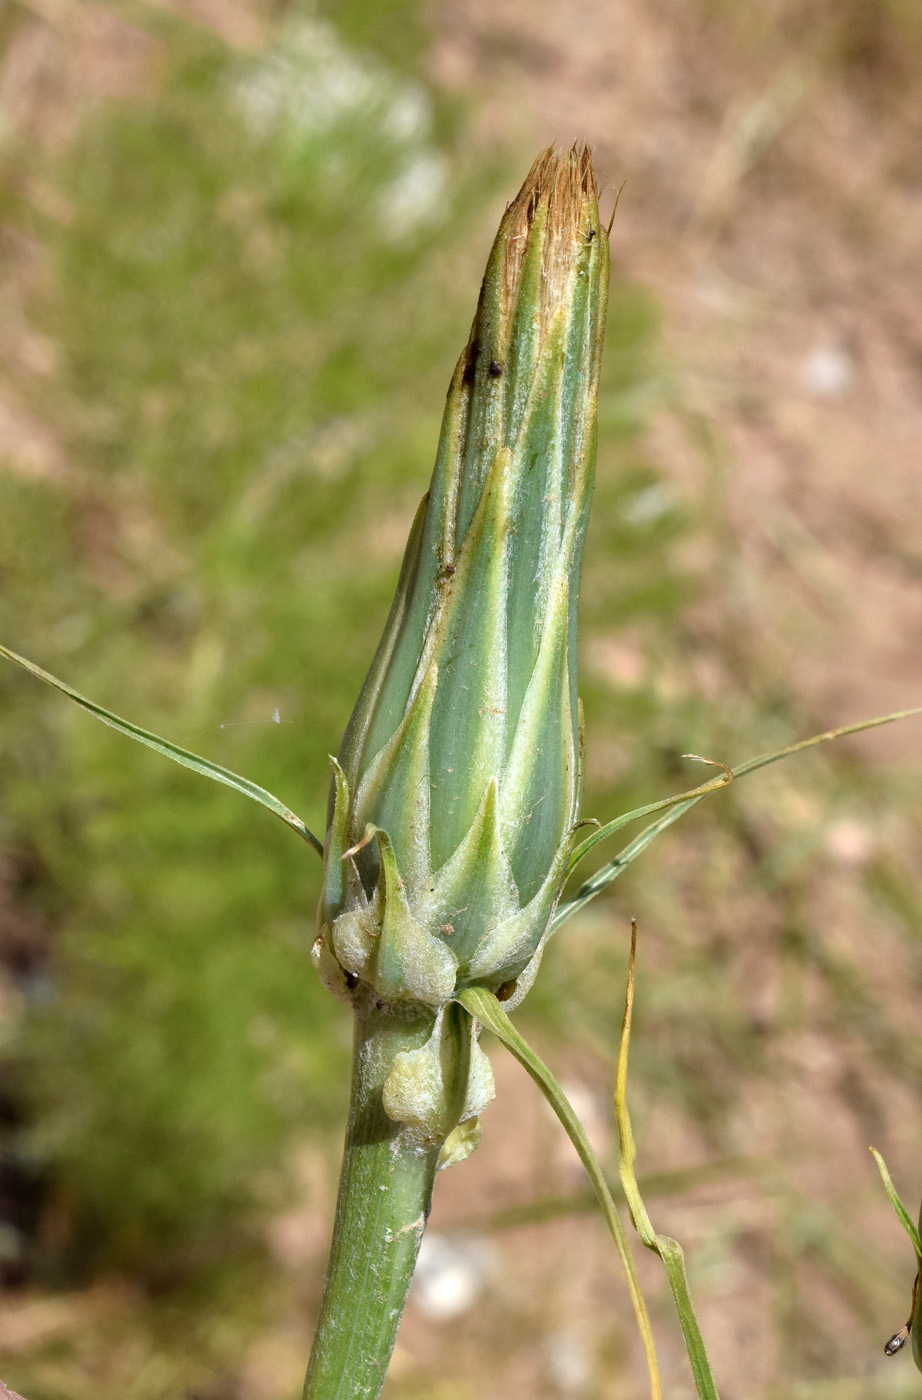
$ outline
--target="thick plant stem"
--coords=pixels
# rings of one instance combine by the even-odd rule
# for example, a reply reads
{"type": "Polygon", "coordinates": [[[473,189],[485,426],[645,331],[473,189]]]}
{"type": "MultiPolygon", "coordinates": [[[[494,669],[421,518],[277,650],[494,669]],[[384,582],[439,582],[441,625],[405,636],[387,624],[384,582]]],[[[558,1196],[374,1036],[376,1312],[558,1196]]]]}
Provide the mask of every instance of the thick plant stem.
{"type": "Polygon", "coordinates": [[[382,1087],[400,1050],[415,1050],[426,1042],[432,1028],[432,1015],[387,1006],[371,995],[357,1006],[351,1096],[344,1157],[328,1272],[304,1390],[304,1400],[375,1400],[382,1386],[404,1308],[428,1213],[440,1147],[423,1143],[408,1128],[389,1119],[382,1105],[382,1087]]]}

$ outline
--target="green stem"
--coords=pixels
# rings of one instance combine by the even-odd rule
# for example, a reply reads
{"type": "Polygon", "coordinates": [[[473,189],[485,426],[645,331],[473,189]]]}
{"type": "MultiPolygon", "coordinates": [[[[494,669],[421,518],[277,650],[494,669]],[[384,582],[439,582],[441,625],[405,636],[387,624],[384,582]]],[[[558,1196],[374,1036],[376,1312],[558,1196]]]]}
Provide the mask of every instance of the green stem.
{"type": "Polygon", "coordinates": [[[386,1006],[372,998],[357,1006],[351,1096],[344,1157],[328,1272],[304,1390],[304,1400],[374,1400],[381,1390],[406,1300],[428,1214],[440,1147],[421,1144],[408,1128],[389,1119],[382,1106],[382,1088],[398,1051],[419,1049],[431,1033],[433,1017],[386,1006]]]}

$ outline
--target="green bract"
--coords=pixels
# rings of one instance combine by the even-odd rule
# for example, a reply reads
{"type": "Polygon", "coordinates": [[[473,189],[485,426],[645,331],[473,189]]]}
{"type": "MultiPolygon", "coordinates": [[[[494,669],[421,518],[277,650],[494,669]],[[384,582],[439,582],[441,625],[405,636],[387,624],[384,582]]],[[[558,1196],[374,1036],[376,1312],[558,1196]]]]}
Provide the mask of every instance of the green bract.
{"type": "Polygon", "coordinates": [[[331,792],[320,931],[314,957],[327,982],[348,993],[362,983],[390,1005],[413,1003],[437,1010],[470,984],[519,1000],[530,981],[563,881],[580,804],[581,726],[576,686],[577,594],[594,471],[597,388],[608,281],[608,242],[600,227],[593,171],[587,150],[540,156],[504,217],[491,253],[471,334],[451,381],[433,480],[414,520],[390,617],[342,743],[331,792]]]}

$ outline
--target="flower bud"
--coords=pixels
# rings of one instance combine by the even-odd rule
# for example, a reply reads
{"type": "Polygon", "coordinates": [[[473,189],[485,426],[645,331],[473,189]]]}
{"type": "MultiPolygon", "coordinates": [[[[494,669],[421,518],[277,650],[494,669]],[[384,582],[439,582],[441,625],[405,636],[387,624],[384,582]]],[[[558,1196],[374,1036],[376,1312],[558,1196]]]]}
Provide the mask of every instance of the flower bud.
{"type": "Polygon", "coordinates": [[[535,965],[563,880],[581,795],[581,723],[576,686],[576,612],[580,567],[594,472],[597,388],[608,279],[608,243],[601,227],[589,151],[542,154],[504,215],[487,267],[471,336],[451,381],[433,479],[414,521],[389,619],[342,744],[331,790],[320,935],[314,949],[319,969],[345,992],[363,982],[387,1003],[441,1008],[466,984],[521,995],[535,965]]]}

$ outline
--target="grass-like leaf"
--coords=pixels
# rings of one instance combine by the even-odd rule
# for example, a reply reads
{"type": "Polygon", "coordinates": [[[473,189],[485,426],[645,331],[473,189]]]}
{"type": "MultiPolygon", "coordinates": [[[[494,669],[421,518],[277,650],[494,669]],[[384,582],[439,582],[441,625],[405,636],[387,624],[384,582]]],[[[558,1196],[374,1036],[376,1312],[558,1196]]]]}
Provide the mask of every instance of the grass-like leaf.
{"type": "MultiPolygon", "coordinates": [[[[922,1279],[922,1243],[919,1231],[896,1190],[883,1157],[872,1145],[870,1150],[876,1161],[886,1192],[897,1217],[911,1240],[916,1257],[917,1269],[913,1286],[909,1317],[903,1326],[889,1339],[884,1348],[885,1355],[891,1356],[902,1349],[911,1335],[913,1358],[918,1370],[922,1373],[922,1289],[919,1284],[922,1279]]],[[[920,1215],[920,1227],[922,1227],[922,1215],[920,1215]]]]}
{"type": "Polygon", "coordinates": [[[706,1349],[690,1295],[682,1248],[675,1239],[656,1233],[650,1221],[634,1174],[635,1146],[626,1098],[629,1043],[632,1018],[637,926],[633,921],[625,1005],[616,1075],[615,1112],[619,1135],[619,1163],[621,1182],[636,1230],[643,1244],[658,1255],[663,1262],[677,1310],[699,1400],[719,1400],[706,1349]]]}
{"type": "Polygon", "coordinates": [[[578,1154],[595,1192],[618,1251],[626,1278],[642,1341],[649,1375],[652,1400],[661,1400],[662,1392],[651,1326],[623,1225],[601,1167],[581,1124],[554,1075],[518,1033],[498,999],[484,988],[469,987],[459,993],[457,999],[474,1018],[492,1031],[523,1066],[538,1086],[566,1131],[578,1154]]]}
{"type": "Polygon", "coordinates": [[[0,655],[13,662],[61,693],[106,725],[194,772],[230,787],[269,810],[311,846],[323,857],[323,844],[298,816],[277,798],[259,785],[123,719],[92,701],[27,659],[0,644],[0,655]]]}
{"type": "Polygon", "coordinates": [[[922,1270],[922,1243],[918,1229],[896,1190],[884,1159],[877,1149],[871,1146],[870,1150],[876,1161],[887,1195],[896,1214],[912,1243],[915,1253],[918,1266],[922,1270]]]}
{"type": "MultiPolygon", "coordinates": [[[[728,785],[734,776],[732,770],[725,768],[721,776],[697,787],[643,806],[624,814],[601,826],[575,848],[570,857],[566,873],[568,877],[596,845],[632,822],[655,812],[698,800],[728,785]]],[[[694,754],[682,756],[710,763],[712,760],[703,760],[694,754]]]]}
{"type": "Polygon", "coordinates": [[[761,768],[833,740],[922,714],[922,705],[823,732],[784,748],[756,756],[732,769],[725,768],[725,776],[690,791],[635,810],[607,824],[576,848],[570,862],[569,871],[599,842],[628,823],[662,807],[667,808],[663,815],[649,825],[611,861],[587,880],[572,897],[560,905],[549,928],[552,933],[612,883],[659,835],[709,794],[727,787],[732,779],[738,779],[761,768]]]}

